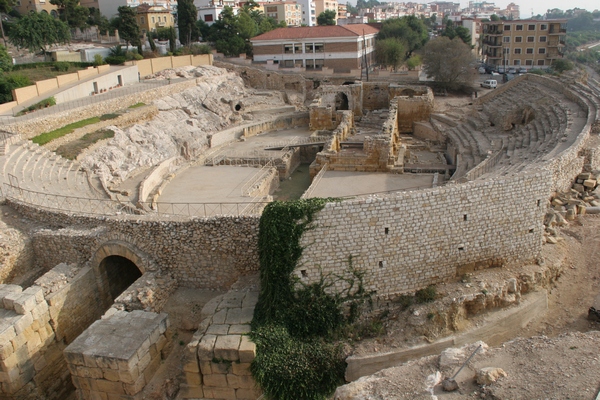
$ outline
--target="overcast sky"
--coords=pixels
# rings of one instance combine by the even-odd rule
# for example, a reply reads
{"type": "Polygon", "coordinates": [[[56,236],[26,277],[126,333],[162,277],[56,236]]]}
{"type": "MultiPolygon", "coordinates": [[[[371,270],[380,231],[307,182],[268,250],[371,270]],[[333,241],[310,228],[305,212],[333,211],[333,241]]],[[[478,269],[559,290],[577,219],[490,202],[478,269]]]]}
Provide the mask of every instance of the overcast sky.
{"type": "MultiPolygon", "coordinates": [[[[600,9],[600,2],[597,0],[571,0],[567,2],[559,0],[508,0],[506,1],[495,1],[495,3],[498,7],[505,8],[509,3],[513,2],[520,6],[521,18],[530,18],[533,10],[533,15],[541,14],[541,15],[545,14],[546,10],[556,8],[564,10],[576,8],[585,9],[589,11],[593,11],[596,9],[600,9]]],[[[460,3],[463,8],[468,6],[468,0],[461,0],[460,3]]],[[[356,5],[356,0],[347,0],[351,4],[356,5]]],[[[344,0],[339,0],[340,4],[344,2],[344,0]]],[[[493,2],[493,0],[486,0],[489,2],[493,2]]],[[[430,1],[423,1],[423,3],[427,3],[430,1]]]]}

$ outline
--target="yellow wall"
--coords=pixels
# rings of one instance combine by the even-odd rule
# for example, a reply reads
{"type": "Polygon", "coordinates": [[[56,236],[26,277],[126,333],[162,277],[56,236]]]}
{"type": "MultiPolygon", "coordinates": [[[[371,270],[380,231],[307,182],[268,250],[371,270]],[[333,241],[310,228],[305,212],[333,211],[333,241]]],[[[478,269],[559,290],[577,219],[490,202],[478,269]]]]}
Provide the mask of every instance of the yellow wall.
{"type": "Polygon", "coordinates": [[[12,90],[13,95],[13,99],[19,104],[23,102],[27,101],[38,96],[37,86],[35,85],[25,87],[12,90]]]}
{"type": "Polygon", "coordinates": [[[71,74],[60,75],[56,77],[57,83],[58,81],[58,86],[61,87],[73,82],[79,81],[79,77],[77,73],[69,73],[71,74]]]}
{"type": "Polygon", "coordinates": [[[172,66],[173,68],[192,65],[191,60],[191,55],[184,55],[186,56],[182,56],[172,57],[172,66]]]}

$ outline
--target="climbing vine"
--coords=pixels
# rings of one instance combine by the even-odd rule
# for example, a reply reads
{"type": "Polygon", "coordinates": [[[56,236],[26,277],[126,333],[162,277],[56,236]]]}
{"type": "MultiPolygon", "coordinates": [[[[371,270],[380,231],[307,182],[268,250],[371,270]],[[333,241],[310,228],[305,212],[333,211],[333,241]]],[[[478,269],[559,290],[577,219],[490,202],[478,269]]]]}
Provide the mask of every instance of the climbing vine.
{"type": "Polygon", "coordinates": [[[348,257],[348,270],[346,274],[336,275],[321,275],[319,281],[308,285],[301,283],[293,273],[304,251],[301,242],[302,234],[312,227],[314,215],[328,203],[337,199],[303,199],[289,202],[273,202],[266,207],[260,220],[258,245],[259,249],[261,289],[252,324],[252,338],[257,346],[257,355],[251,366],[253,376],[269,399],[321,400],[331,394],[344,380],[345,364],[341,344],[332,342],[336,335],[349,321],[356,317],[358,306],[371,296],[362,287],[362,273],[352,266],[352,256],[348,257]],[[344,280],[346,289],[340,293],[334,293],[330,288],[339,280],[344,280]]]}

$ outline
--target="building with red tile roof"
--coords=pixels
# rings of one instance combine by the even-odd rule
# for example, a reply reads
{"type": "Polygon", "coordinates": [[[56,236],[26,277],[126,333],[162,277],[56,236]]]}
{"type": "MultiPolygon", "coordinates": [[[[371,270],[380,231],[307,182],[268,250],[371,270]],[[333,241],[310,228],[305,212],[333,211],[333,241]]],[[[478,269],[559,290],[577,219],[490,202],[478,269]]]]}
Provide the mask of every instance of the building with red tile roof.
{"type": "Polygon", "coordinates": [[[367,63],[371,64],[374,58],[375,38],[379,30],[369,25],[363,24],[349,24],[351,25],[337,26],[290,27],[276,29],[252,38],[251,42],[253,46],[254,62],[278,64],[280,68],[304,67],[308,70],[314,69],[318,70],[324,67],[330,68],[337,72],[347,72],[351,70],[365,67],[365,57],[367,63]]]}

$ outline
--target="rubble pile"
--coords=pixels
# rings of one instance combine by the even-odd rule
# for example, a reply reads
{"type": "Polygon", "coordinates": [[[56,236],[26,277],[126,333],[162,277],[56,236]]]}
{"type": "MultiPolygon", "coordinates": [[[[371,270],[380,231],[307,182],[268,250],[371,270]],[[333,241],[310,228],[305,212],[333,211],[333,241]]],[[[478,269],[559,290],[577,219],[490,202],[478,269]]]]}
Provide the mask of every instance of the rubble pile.
{"type": "Polygon", "coordinates": [[[556,194],[552,199],[544,221],[545,228],[544,241],[546,243],[555,244],[562,239],[559,235],[557,228],[567,225],[569,221],[573,221],[578,216],[589,214],[596,214],[600,213],[600,190],[598,190],[598,178],[600,178],[600,173],[583,172],[578,175],[570,191],[563,193],[556,194]]]}

